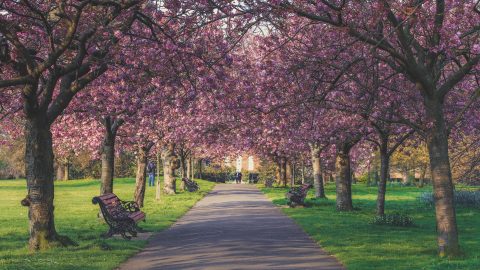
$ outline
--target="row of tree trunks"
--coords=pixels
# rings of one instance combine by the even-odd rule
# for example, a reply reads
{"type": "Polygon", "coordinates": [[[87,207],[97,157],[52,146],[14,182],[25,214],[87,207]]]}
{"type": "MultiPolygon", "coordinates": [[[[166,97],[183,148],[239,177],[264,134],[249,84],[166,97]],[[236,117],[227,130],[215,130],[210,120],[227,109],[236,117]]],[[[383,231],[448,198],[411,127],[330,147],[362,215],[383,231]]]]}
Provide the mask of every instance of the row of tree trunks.
{"type": "Polygon", "coordinates": [[[139,146],[137,157],[137,162],[136,183],[134,197],[134,201],[138,204],[139,208],[144,206],[144,201],[146,185],[146,169],[148,160],[148,156],[150,149],[154,146],[153,142],[149,142],[139,146]]]}

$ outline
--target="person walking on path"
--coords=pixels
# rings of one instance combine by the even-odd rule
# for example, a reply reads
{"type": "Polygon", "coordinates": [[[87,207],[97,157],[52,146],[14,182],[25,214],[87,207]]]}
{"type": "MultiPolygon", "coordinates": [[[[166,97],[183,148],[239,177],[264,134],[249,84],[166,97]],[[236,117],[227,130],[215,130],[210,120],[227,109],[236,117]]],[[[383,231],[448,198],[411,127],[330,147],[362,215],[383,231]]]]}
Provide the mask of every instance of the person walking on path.
{"type": "Polygon", "coordinates": [[[241,183],[242,175],[242,173],[241,172],[237,172],[236,179],[236,183],[239,184],[241,183]]]}
{"type": "Polygon", "coordinates": [[[149,186],[155,186],[155,176],[156,166],[154,162],[150,160],[147,166],[147,172],[149,179],[149,186]]]}

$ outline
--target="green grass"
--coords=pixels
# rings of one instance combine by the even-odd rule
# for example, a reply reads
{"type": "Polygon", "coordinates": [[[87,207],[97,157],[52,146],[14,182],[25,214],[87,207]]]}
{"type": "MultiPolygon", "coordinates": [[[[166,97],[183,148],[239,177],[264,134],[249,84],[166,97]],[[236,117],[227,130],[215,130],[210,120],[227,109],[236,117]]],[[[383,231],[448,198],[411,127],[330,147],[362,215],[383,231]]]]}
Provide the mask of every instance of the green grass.
{"type": "MultiPolygon", "coordinates": [[[[410,270],[423,269],[480,269],[480,209],[464,208],[457,208],[457,220],[462,251],[465,255],[457,259],[441,259],[437,257],[434,209],[425,206],[416,199],[423,191],[432,191],[429,187],[422,188],[410,187],[387,187],[386,213],[396,212],[406,213],[412,217],[416,225],[415,227],[405,228],[374,225],[368,224],[374,216],[377,189],[359,184],[353,187],[353,205],[361,210],[348,213],[340,213],[335,210],[335,186],[330,183],[327,187],[327,200],[308,199],[309,208],[282,208],[283,212],[292,218],[314,239],[326,250],[337,257],[349,270],[368,269],[406,269],[410,270]]],[[[276,205],[287,205],[284,196],[286,189],[280,188],[261,188],[276,205]]],[[[314,196],[312,191],[307,197],[314,196]]]]}
{"type": "MultiPolygon", "coordinates": [[[[20,200],[26,196],[26,185],[25,180],[1,180],[0,187],[0,269],[71,269],[112,269],[145,246],[146,242],[141,240],[105,239],[100,238],[100,234],[108,231],[108,226],[97,219],[96,215],[99,210],[98,205],[93,205],[91,201],[93,197],[98,195],[100,189],[99,180],[77,180],[55,183],[55,221],[57,230],[60,234],[69,236],[80,245],[76,247],[58,248],[42,252],[32,253],[27,250],[28,234],[28,219],[27,208],[20,205],[20,200]]],[[[214,183],[198,180],[200,191],[195,193],[180,192],[175,195],[163,195],[160,202],[154,200],[155,187],[147,187],[144,211],[147,215],[147,223],[141,222],[140,226],[146,230],[157,231],[165,229],[185,213],[213,187],[214,183]]],[[[131,200],[133,196],[135,179],[114,179],[114,191],[122,200],[131,200]]]]}

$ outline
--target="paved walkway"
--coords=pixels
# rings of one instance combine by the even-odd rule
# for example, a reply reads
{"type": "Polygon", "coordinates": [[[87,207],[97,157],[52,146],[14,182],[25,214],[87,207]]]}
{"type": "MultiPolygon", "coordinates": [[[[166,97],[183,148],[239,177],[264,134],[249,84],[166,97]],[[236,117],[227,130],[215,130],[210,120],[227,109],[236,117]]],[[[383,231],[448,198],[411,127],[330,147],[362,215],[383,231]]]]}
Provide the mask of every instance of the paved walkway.
{"type": "Polygon", "coordinates": [[[165,270],[172,269],[193,270],[191,269],[227,270],[260,269],[264,270],[277,269],[293,270],[298,269],[317,269],[321,270],[344,269],[333,257],[328,255],[303,232],[291,219],[286,216],[265,197],[256,187],[250,185],[220,184],[214,188],[212,192],[199,202],[182,218],[170,228],[152,237],[148,247],[120,266],[120,270],[157,269],[165,270]]]}

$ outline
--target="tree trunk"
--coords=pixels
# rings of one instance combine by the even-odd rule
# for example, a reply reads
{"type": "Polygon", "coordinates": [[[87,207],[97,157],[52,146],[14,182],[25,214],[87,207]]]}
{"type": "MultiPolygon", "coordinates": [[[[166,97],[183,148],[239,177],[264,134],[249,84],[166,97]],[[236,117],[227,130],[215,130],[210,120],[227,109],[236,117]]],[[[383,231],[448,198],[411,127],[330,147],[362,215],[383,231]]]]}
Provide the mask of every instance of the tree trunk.
{"type": "Polygon", "coordinates": [[[40,113],[26,119],[25,128],[25,140],[26,144],[25,153],[25,166],[28,194],[22,202],[22,206],[28,206],[29,225],[30,233],[29,246],[30,250],[42,250],[54,246],[70,244],[67,238],[59,236],[56,231],[54,223],[54,166],[53,168],[54,157],[52,145],[52,135],[50,131],[50,127],[46,120],[46,117],[40,113]]]}
{"type": "Polygon", "coordinates": [[[280,163],[280,168],[281,166],[280,172],[281,184],[285,187],[287,187],[287,159],[285,158],[281,158],[280,163]]]}
{"type": "Polygon", "coordinates": [[[63,171],[64,169],[63,178],[64,181],[68,181],[70,178],[70,173],[69,175],[70,169],[69,171],[70,167],[70,164],[68,159],[62,164],[63,166],[63,171]]]}
{"type": "Polygon", "coordinates": [[[148,159],[148,154],[150,150],[153,145],[154,144],[150,142],[145,145],[139,147],[139,150],[137,158],[137,163],[136,184],[134,196],[134,201],[138,204],[139,208],[144,206],[144,201],[146,185],[146,170],[148,159]]]}
{"type": "Polygon", "coordinates": [[[181,176],[183,177],[187,177],[187,179],[189,174],[188,171],[188,157],[187,159],[186,154],[182,155],[180,155],[181,161],[181,176]]]}
{"type": "Polygon", "coordinates": [[[422,168],[420,177],[419,182],[419,188],[424,187],[425,181],[426,172],[428,167],[428,165],[426,164],[422,166],[422,168]]]}
{"type": "Polygon", "coordinates": [[[429,153],[431,174],[433,185],[433,189],[435,201],[437,232],[437,238],[440,256],[456,256],[459,252],[459,245],[455,211],[453,197],[453,187],[451,171],[449,159],[448,146],[448,137],[442,108],[443,104],[439,101],[435,100],[426,100],[426,104],[428,120],[432,123],[432,127],[426,130],[427,134],[427,145],[429,153]]]}
{"type": "Polygon", "coordinates": [[[103,141],[101,153],[101,189],[100,194],[113,193],[113,183],[114,167],[115,139],[109,131],[107,130],[104,135],[105,136],[103,141]]]}
{"type": "Polygon", "coordinates": [[[161,198],[161,185],[160,176],[160,172],[161,158],[160,151],[157,147],[157,156],[156,154],[157,160],[157,177],[156,190],[156,194],[155,198],[158,202],[161,198]]]}
{"type": "Polygon", "coordinates": [[[163,149],[162,154],[164,173],[164,190],[166,194],[175,194],[176,192],[176,180],[174,174],[175,166],[176,168],[177,159],[175,155],[174,150],[175,144],[171,143],[170,143],[163,149]]]}
{"type": "Polygon", "coordinates": [[[385,206],[386,186],[387,181],[389,177],[389,163],[390,157],[388,151],[388,136],[387,138],[383,138],[381,143],[380,150],[380,180],[378,184],[377,204],[376,209],[376,214],[380,216],[384,215],[385,206]]]}
{"type": "Polygon", "coordinates": [[[114,162],[115,154],[115,141],[118,130],[123,123],[123,119],[114,120],[108,116],[103,119],[103,123],[105,130],[104,137],[101,150],[101,161],[102,165],[101,174],[101,187],[100,194],[113,193],[114,162]]]}
{"type": "Polygon", "coordinates": [[[302,185],[305,184],[305,166],[303,158],[302,157],[301,170],[301,179],[302,185]]]}
{"type": "Polygon", "coordinates": [[[295,168],[296,170],[295,165],[295,164],[293,161],[291,164],[291,186],[292,188],[295,184],[295,168]]]}
{"type": "Polygon", "coordinates": [[[195,165],[197,162],[197,160],[196,159],[192,157],[190,161],[190,165],[191,164],[190,166],[192,181],[195,177],[195,165]]]}
{"type": "Polygon", "coordinates": [[[288,184],[289,182],[290,186],[291,187],[295,186],[294,185],[292,182],[293,177],[292,170],[292,164],[290,162],[286,162],[286,168],[285,166],[286,172],[286,180],[288,184]]]}
{"type": "Polygon", "coordinates": [[[198,178],[200,178],[200,180],[203,176],[203,167],[202,162],[203,164],[203,160],[201,157],[198,161],[198,170],[199,168],[198,174],[198,178]]]}
{"type": "Polygon", "coordinates": [[[313,174],[314,181],[315,197],[318,198],[326,198],[324,188],[321,169],[321,159],[320,155],[321,153],[320,148],[318,145],[314,144],[310,144],[313,174]]]}
{"type": "Polygon", "coordinates": [[[402,169],[402,182],[403,184],[407,184],[409,180],[408,177],[409,177],[408,168],[407,166],[403,166],[402,169]]]}
{"type": "Polygon", "coordinates": [[[56,176],[55,180],[59,180],[59,181],[64,179],[64,169],[61,162],[57,160],[57,165],[56,176]]]}
{"type": "Polygon", "coordinates": [[[192,179],[191,175],[192,169],[192,160],[190,156],[187,160],[186,176],[188,178],[192,179]]]}
{"type": "Polygon", "coordinates": [[[335,165],[336,171],[336,209],[339,211],[352,211],[353,209],[352,197],[351,188],[351,176],[350,159],[349,154],[351,147],[347,143],[343,143],[339,146],[337,146],[336,161],[335,165]]]}
{"type": "Polygon", "coordinates": [[[275,161],[276,166],[275,171],[275,178],[278,186],[280,186],[282,182],[282,167],[280,159],[279,159],[275,161]]]}

